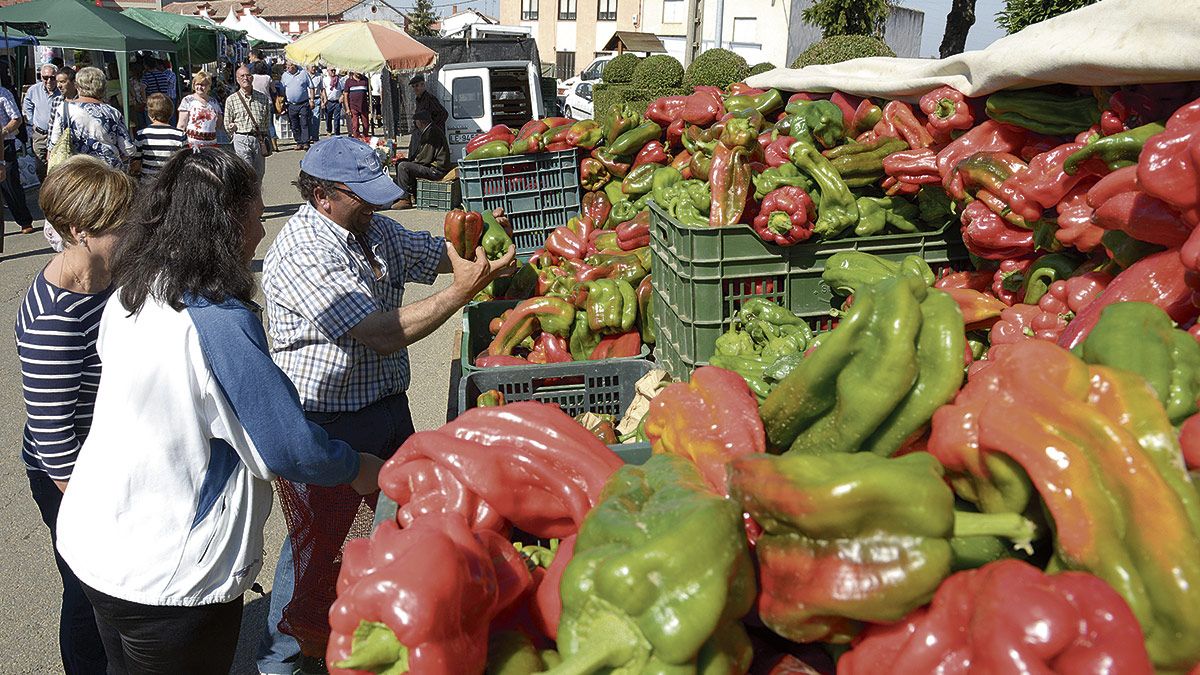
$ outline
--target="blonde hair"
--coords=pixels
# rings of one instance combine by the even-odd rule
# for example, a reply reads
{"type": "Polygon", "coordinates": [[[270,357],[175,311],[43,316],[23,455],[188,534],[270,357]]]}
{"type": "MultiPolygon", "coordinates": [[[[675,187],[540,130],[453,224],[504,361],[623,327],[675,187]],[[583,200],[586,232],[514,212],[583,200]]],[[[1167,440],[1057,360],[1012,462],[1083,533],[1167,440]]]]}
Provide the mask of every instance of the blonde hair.
{"type": "Polygon", "coordinates": [[[95,67],[89,66],[78,70],[75,76],[75,84],[78,91],[79,95],[92,98],[103,99],[105,96],[107,79],[103,71],[95,67]]]}
{"type": "Polygon", "coordinates": [[[131,176],[90,155],[77,154],[70,157],[50,171],[40,190],[39,205],[48,221],[65,242],[76,243],[72,229],[90,233],[98,233],[121,226],[126,220],[133,201],[135,184],[131,176]]]}
{"type": "Polygon", "coordinates": [[[197,84],[208,84],[211,86],[212,79],[210,74],[204,71],[198,71],[193,75],[192,84],[193,91],[197,84]]]}

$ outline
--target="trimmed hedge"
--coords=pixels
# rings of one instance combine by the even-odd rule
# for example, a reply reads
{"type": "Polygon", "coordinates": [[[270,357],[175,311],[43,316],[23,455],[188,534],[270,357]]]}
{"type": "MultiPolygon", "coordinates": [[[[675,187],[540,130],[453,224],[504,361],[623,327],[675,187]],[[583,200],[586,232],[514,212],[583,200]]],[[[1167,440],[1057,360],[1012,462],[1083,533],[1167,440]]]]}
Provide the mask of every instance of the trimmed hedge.
{"type": "Polygon", "coordinates": [[[797,57],[791,65],[792,68],[800,68],[811,65],[832,64],[863,57],[884,56],[895,57],[896,55],[886,44],[877,38],[861,35],[842,35],[823,39],[812,45],[797,57]]]}
{"type": "Polygon", "coordinates": [[[770,71],[776,69],[775,65],[769,62],[762,62],[751,67],[746,77],[748,77],[770,71]]]}
{"type": "Polygon", "coordinates": [[[640,87],[655,89],[678,87],[681,83],[684,75],[684,69],[681,63],[672,56],[664,54],[655,54],[644,58],[639,62],[634,70],[632,83],[640,87]]]}
{"type": "Polygon", "coordinates": [[[604,82],[613,83],[627,83],[632,81],[634,71],[641,59],[637,55],[630,53],[626,53],[617,56],[607,63],[602,70],[601,78],[604,82]]]}
{"type": "Polygon", "coordinates": [[[682,84],[690,90],[696,86],[709,85],[724,89],[733,83],[743,81],[747,76],[750,69],[748,64],[744,58],[734,52],[721,48],[714,48],[701,53],[688,67],[682,84]]]}

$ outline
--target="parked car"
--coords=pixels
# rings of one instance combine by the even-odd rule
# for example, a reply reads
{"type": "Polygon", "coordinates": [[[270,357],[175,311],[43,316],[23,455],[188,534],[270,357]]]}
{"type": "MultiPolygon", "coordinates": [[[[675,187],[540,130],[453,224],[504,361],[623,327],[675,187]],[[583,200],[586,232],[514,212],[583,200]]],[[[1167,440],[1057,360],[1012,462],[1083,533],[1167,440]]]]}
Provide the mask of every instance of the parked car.
{"type": "Polygon", "coordinates": [[[576,76],[559,82],[558,87],[558,97],[561,111],[566,115],[566,98],[578,83],[584,81],[595,82],[600,80],[604,66],[616,56],[614,55],[600,55],[576,76]]]}
{"type": "Polygon", "coordinates": [[[564,116],[579,120],[592,118],[594,113],[593,94],[594,82],[582,81],[576,84],[573,89],[568,92],[562,110],[564,116]]]}

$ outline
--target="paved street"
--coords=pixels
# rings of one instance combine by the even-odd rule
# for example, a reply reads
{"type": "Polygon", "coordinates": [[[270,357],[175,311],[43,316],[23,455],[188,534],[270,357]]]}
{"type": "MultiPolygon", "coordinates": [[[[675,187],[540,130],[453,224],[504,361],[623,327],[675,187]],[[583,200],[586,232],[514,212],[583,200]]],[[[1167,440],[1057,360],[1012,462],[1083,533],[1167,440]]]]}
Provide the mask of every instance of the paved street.
{"type": "MultiPolygon", "coordinates": [[[[20,459],[20,438],[25,418],[20,379],[20,370],[11,332],[16,313],[31,279],[42,269],[52,255],[41,233],[21,236],[6,213],[4,251],[0,256],[0,323],[6,342],[0,353],[0,423],[5,471],[0,472],[0,551],[0,635],[4,635],[4,673],[42,675],[61,672],[57,643],[57,624],[60,584],[54,564],[48,532],[39,518],[20,459]]],[[[448,368],[459,318],[455,318],[410,350],[413,366],[413,384],[409,394],[417,430],[439,426],[445,419],[448,368]]],[[[288,217],[299,207],[300,198],[291,183],[296,177],[301,153],[287,150],[268,158],[264,191],[267,236],[260,245],[254,269],[261,270],[261,258],[288,217]]],[[[237,660],[232,673],[254,673],[254,648],[264,628],[268,597],[248,592],[237,660]]],[[[269,594],[274,571],[274,561],[286,529],[277,504],[266,527],[266,563],[258,581],[269,594]]],[[[414,210],[388,213],[410,228],[441,232],[442,213],[414,210]]],[[[406,291],[407,302],[414,302],[449,284],[449,276],[442,276],[434,287],[410,286],[406,291]]],[[[30,207],[36,207],[36,192],[30,192],[30,207]]]]}

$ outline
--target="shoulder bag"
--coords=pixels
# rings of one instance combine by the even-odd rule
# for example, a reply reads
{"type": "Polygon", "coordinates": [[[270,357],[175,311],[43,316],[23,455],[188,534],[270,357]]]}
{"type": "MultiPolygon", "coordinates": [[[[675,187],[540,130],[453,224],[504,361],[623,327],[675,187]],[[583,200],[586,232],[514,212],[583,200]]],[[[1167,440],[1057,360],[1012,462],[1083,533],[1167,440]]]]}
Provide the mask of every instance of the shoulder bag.
{"type": "Polygon", "coordinates": [[[240,88],[237,92],[238,98],[250,119],[254,130],[254,135],[259,141],[261,157],[267,158],[272,154],[272,148],[269,137],[260,129],[248,104],[240,88]]]}
{"type": "Polygon", "coordinates": [[[73,149],[70,119],[69,114],[68,102],[64,99],[61,119],[63,123],[63,128],[57,141],[47,154],[47,171],[51,170],[57,165],[69,158],[73,153],[73,149]]]}

